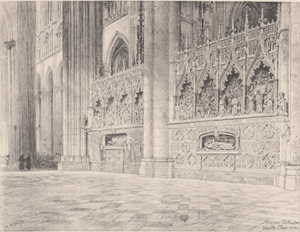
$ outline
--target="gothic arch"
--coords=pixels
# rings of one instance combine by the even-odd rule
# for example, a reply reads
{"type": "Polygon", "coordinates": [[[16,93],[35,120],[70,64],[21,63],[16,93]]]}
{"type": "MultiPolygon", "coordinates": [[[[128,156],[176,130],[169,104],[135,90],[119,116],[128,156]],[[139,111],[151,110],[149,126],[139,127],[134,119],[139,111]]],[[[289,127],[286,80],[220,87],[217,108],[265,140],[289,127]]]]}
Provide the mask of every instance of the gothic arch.
{"type": "Polygon", "coordinates": [[[218,86],[221,90],[222,89],[224,88],[224,84],[227,80],[228,78],[228,74],[229,76],[232,70],[233,69],[238,75],[239,73],[239,80],[240,78],[243,82],[243,78],[241,74],[241,71],[234,62],[232,59],[230,62],[228,62],[227,66],[221,75],[219,80],[218,82],[218,86]]]}
{"type": "MultiPolygon", "coordinates": [[[[111,38],[113,38],[110,43],[109,48],[106,55],[107,59],[106,66],[106,70],[111,71],[111,67],[110,67],[112,59],[113,59],[114,53],[118,47],[119,46],[126,46],[128,51],[128,56],[129,54],[129,42],[127,38],[121,33],[117,31],[113,34],[115,35],[111,38]]],[[[128,66],[129,64],[129,56],[128,58],[128,66]]]]}
{"type": "Polygon", "coordinates": [[[264,11],[264,18],[266,18],[269,22],[273,20],[275,21],[277,16],[276,12],[277,10],[277,2],[237,2],[233,4],[233,5],[229,12],[230,12],[230,16],[226,26],[230,26],[232,18],[234,18],[235,23],[235,27],[236,27],[238,31],[240,31],[244,29],[245,19],[245,12],[248,11],[248,22],[250,27],[253,27],[258,25],[258,21],[257,19],[261,17],[261,10],[263,7],[264,11]]]}
{"type": "Polygon", "coordinates": [[[46,87],[47,89],[47,86],[49,79],[51,76],[52,74],[52,80],[53,78],[53,71],[51,67],[49,65],[45,74],[45,79],[44,77],[46,87]]]}

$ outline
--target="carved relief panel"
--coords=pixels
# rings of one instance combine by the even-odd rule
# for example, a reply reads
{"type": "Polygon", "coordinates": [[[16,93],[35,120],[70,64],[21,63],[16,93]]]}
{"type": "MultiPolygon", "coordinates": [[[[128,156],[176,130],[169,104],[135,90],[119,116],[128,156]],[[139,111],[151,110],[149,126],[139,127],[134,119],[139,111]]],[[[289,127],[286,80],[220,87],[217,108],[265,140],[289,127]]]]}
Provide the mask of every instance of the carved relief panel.
{"type": "MultiPolygon", "coordinates": [[[[175,83],[175,90],[174,121],[182,121],[207,117],[237,116],[245,114],[263,114],[287,116],[287,102],[285,96],[281,93],[277,96],[277,74],[278,46],[284,46],[284,43],[278,43],[278,31],[279,21],[265,20],[262,14],[262,19],[252,18],[251,21],[256,20],[255,26],[249,27],[248,15],[246,10],[244,22],[244,31],[236,32],[233,22],[232,33],[225,39],[219,32],[217,40],[201,44],[195,43],[193,48],[187,47],[180,49],[176,46],[175,65],[176,78],[175,83]],[[210,78],[214,76],[217,90],[206,91],[206,87],[201,86],[197,86],[199,76],[202,76],[204,72],[209,73],[210,78]],[[215,92],[215,105],[216,113],[212,113],[213,109],[205,110],[205,102],[205,98],[211,98],[215,92]],[[201,71],[202,75],[196,73],[201,71]],[[195,96],[192,95],[195,89],[195,96]]],[[[183,40],[188,42],[188,37],[183,40]]],[[[214,104],[214,99],[209,101],[214,104]]]]}
{"type": "Polygon", "coordinates": [[[144,110],[143,105],[143,74],[142,72],[143,66],[139,66],[116,74],[105,78],[98,77],[92,85],[91,98],[94,109],[94,123],[93,128],[100,128],[120,126],[137,125],[142,125],[143,123],[144,110]]]}

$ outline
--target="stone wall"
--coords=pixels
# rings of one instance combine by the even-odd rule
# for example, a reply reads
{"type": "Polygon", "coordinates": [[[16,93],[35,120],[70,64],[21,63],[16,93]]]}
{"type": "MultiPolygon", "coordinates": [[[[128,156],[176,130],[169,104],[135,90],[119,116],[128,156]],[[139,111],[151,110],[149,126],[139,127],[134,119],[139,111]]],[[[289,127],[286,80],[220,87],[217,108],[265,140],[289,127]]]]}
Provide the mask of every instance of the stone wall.
{"type": "Polygon", "coordinates": [[[220,120],[204,120],[195,122],[181,123],[172,123],[169,125],[170,135],[170,143],[171,157],[175,159],[175,176],[184,178],[219,179],[218,175],[224,176],[223,180],[239,182],[242,180],[234,177],[240,172],[244,172],[255,173],[256,178],[261,180],[249,180],[249,182],[264,183],[269,181],[261,177],[268,175],[269,180],[272,184],[272,175],[274,172],[276,163],[278,162],[280,149],[280,131],[277,117],[260,117],[255,118],[247,117],[233,118],[223,118],[220,120]],[[195,153],[200,150],[200,136],[205,133],[214,131],[221,132],[228,132],[233,134],[240,138],[239,143],[239,149],[241,154],[236,156],[236,169],[236,173],[229,173],[227,172],[233,172],[233,157],[227,156],[202,156],[202,171],[200,171],[201,163],[201,157],[195,153]],[[206,175],[203,173],[211,173],[206,175]],[[213,174],[215,172],[220,174],[213,174]]]}
{"type": "Polygon", "coordinates": [[[134,174],[138,174],[140,165],[141,158],[143,157],[143,129],[140,127],[133,127],[129,128],[117,128],[113,130],[96,130],[88,132],[88,156],[91,163],[91,170],[96,170],[106,172],[127,173],[134,174]]]}

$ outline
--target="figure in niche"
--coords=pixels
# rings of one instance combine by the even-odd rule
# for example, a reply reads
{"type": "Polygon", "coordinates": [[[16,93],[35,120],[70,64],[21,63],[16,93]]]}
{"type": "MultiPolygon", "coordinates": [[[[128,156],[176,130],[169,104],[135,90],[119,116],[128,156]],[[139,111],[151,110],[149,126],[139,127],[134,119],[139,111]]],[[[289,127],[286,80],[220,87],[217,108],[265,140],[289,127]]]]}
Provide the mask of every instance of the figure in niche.
{"type": "Polygon", "coordinates": [[[191,85],[191,83],[186,80],[182,86],[181,93],[177,101],[179,108],[177,111],[178,112],[178,116],[177,115],[174,117],[178,117],[179,121],[180,120],[185,120],[194,118],[193,117],[193,104],[194,94],[193,89],[191,85]]]}
{"type": "Polygon", "coordinates": [[[267,104],[269,111],[269,113],[273,113],[273,97],[271,93],[268,93],[267,95],[268,99],[268,103],[267,104]]]}
{"type": "MultiPolygon", "coordinates": [[[[239,74],[235,73],[236,72],[233,68],[231,74],[227,77],[227,81],[223,84],[225,84],[225,89],[221,91],[221,96],[225,96],[224,103],[220,99],[220,104],[224,104],[224,110],[226,115],[234,115],[232,116],[239,115],[241,112],[241,105],[243,94],[241,82],[243,81],[239,78],[239,74]]],[[[220,106],[220,111],[222,107],[223,106],[220,106]]]]}
{"type": "Polygon", "coordinates": [[[107,99],[106,113],[105,117],[106,121],[106,126],[109,127],[113,126],[115,123],[115,115],[116,111],[114,103],[114,97],[111,97],[107,99]]]}
{"type": "Polygon", "coordinates": [[[256,113],[263,113],[270,114],[274,112],[274,82],[273,75],[270,71],[270,68],[267,67],[261,62],[259,67],[254,71],[254,75],[251,79],[251,86],[253,85],[254,86],[253,91],[255,98],[255,105],[256,113]]]}
{"type": "Polygon", "coordinates": [[[255,86],[251,85],[249,91],[248,96],[247,94],[248,102],[248,111],[246,111],[250,114],[255,112],[255,103],[254,105],[255,98],[254,91],[254,87],[255,86]]]}
{"type": "Polygon", "coordinates": [[[139,101],[138,103],[138,107],[140,115],[140,124],[143,124],[144,120],[144,114],[143,99],[143,95],[140,95],[139,101]]]}
{"type": "Polygon", "coordinates": [[[102,105],[100,100],[99,100],[97,101],[96,102],[96,103],[94,107],[95,107],[94,120],[95,118],[95,124],[99,126],[100,127],[102,120],[102,105]]]}
{"type": "Polygon", "coordinates": [[[235,95],[231,102],[232,106],[232,115],[234,115],[234,116],[238,114],[239,108],[238,109],[239,102],[236,96],[235,95]]]}
{"type": "Polygon", "coordinates": [[[278,103],[278,115],[281,116],[287,116],[287,103],[285,98],[285,94],[283,93],[282,92],[279,96],[278,103]]]}
{"type": "Polygon", "coordinates": [[[204,82],[203,81],[203,85],[199,90],[199,92],[196,104],[196,118],[200,118],[214,116],[215,114],[215,91],[213,79],[212,79],[208,76],[204,82]]]}
{"type": "Polygon", "coordinates": [[[180,108],[179,103],[176,103],[175,108],[175,119],[178,120],[179,120],[180,110],[180,108]]]}
{"type": "Polygon", "coordinates": [[[196,105],[196,118],[198,119],[204,117],[204,106],[202,102],[198,102],[196,105]]]}
{"type": "Polygon", "coordinates": [[[258,91],[256,95],[256,111],[257,113],[261,113],[263,112],[263,108],[262,103],[263,105],[263,99],[262,95],[260,91],[258,91]]]}
{"type": "Polygon", "coordinates": [[[137,93],[137,95],[133,110],[134,112],[134,120],[135,124],[143,124],[144,119],[144,115],[143,100],[142,92],[138,92],[140,93],[137,93]]]}
{"type": "Polygon", "coordinates": [[[225,108],[226,110],[226,97],[224,93],[219,102],[219,114],[220,116],[224,116],[226,111],[225,108]]]}
{"type": "Polygon", "coordinates": [[[120,100],[119,113],[118,111],[119,117],[119,121],[120,125],[126,125],[130,124],[130,108],[129,99],[127,94],[123,94],[125,95],[122,95],[122,99],[120,100]]]}

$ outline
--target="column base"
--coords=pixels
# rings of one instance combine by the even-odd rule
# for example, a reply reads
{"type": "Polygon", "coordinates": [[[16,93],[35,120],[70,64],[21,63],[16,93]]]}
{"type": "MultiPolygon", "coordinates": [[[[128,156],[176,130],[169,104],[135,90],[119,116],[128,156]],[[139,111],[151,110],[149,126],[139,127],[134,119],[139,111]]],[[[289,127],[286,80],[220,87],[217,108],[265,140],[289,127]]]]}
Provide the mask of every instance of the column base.
{"type": "Polygon", "coordinates": [[[90,169],[90,164],[86,162],[74,162],[66,161],[62,161],[58,163],[58,170],[61,171],[89,171],[90,169]]]}
{"type": "Polygon", "coordinates": [[[141,177],[160,178],[174,178],[175,174],[174,164],[174,160],[164,160],[146,159],[142,159],[141,161],[141,165],[139,170],[139,174],[141,177]]]}
{"type": "Polygon", "coordinates": [[[154,159],[142,159],[141,162],[139,170],[139,176],[142,177],[148,177],[153,178],[154,176],[154,167],[153,169],[154,163],[154,159]]]}
{"type": "Polygon", "coordinates": [[[276,171],[274,177],[274,185],[280,188],[288,190],[296,191],[300,191],[300,165],[294,166],[288,165],[284,163],[281,163],[283,164],[277,166],[276,169],[276,171]]]}

